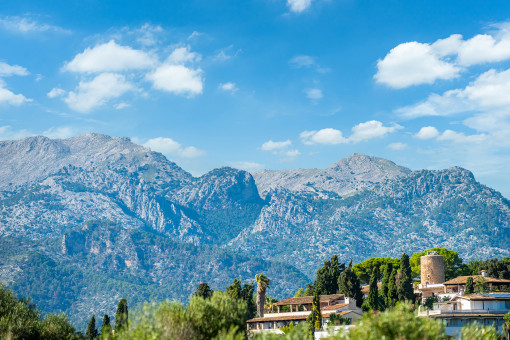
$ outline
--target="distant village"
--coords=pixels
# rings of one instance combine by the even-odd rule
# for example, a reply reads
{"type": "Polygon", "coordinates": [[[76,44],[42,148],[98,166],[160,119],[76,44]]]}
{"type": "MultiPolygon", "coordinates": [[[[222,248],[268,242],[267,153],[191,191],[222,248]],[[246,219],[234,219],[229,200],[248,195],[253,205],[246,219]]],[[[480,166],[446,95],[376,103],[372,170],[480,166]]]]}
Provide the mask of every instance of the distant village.
{"type": "MultiPolygon", "coordinates": [[[[459,276],[445,281],[445,262],[443,256],[436,251],[428,251],[425,255],[421,256],[420,261],[421,274],[419,283],[413,284],[414,296],[418,306],[416,316],[420,318],[430,318],[438,320],[444,325],[448,336],[458,337],[462,327],[472,324],[477,324],[485,326],[493,326],[502,336],[504,332],[504,316],[510,312],[510,280],[487,276],[487,270],[481,270],[480,275],[459,276]],[[474,286],[481,286],[476,291],[474,286]]],[[[257,317],[247,320],[247,329],[254,334],[262,333],[283,334],[286,328],[309,320],[314,308],[314,296],[299,296],[287,298],[267,306],[257,317]]],[[[356,323],[362,319],[365,310],[360,307],[355,298],[344,294],[319,295],[322,328],[315,331],[315,339],[328,337],[332,330],[337,331],[344,328],[356,327],[356,323]],[[343,320],[342,324],[337,320],[343,320]]],[[[364,301],[369,299],[371,285],[363,285],[361,289],[364,301]]],[[[377,291],[382,289],[383,282],[377,282],[377,291]]]]}

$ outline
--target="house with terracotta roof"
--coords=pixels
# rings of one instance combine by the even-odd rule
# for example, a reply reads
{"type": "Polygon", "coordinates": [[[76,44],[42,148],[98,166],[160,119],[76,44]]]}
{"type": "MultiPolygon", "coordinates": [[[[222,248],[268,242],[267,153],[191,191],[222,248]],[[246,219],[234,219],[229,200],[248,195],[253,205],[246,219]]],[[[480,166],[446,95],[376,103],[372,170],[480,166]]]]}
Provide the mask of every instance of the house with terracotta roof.
{"type": "Polygon", "coordinates": [[[487,276],[486,271],[483,270],[481,275],[464,276],[460,276],[453,279],[447,281],[443,283],[444,289],[444,293],[463,293],[465,290],[466,281],[470,276],[473,280],[474,283],[481,278],[488,284],[489,290],[493,290],[495,288],[500,290],[506,286],[510,286],[510,280],[494,278],[487,276]]]}
{"type": "Polygon", "coordinates": [[[474,323],[487,326],[491,325],[495,327],[498,332],[503,333],[503,325],[504,323],[503,316],[510,311],[510,292],[492,292],[483,294],[458,295],[449,301],[434,304],[432,310],[423,310],[423,306],[419,306],[418,317],[427,317],[436,319],[442,321],[446,328],[446,334],[450,336],[458,336],[462,327],[469,324],[474,323]]]}
{"type": "MultiPolygon", "coordinates": [[[[291,324],[289,323],[297,324],[306,320],[311,313],[313,301],[313,296],[306,296],[304,297],[293,297],[282,300],[276,303],[261,317],[251,319],[247,321],[247,328],[253,332],[260,332],[262,331],[281,334],[284,333],[278,328],[291,324]]],[[[330,295],[321,295],[320,300],[321,312],[323,319],[323,324],[328,324],[331,313],[335,313],[349,319],[354,323],[362,318],[362,310],[356,306],[356,300],[351,298],[346,297],[342,294],[334,294],[330,295]]]]}

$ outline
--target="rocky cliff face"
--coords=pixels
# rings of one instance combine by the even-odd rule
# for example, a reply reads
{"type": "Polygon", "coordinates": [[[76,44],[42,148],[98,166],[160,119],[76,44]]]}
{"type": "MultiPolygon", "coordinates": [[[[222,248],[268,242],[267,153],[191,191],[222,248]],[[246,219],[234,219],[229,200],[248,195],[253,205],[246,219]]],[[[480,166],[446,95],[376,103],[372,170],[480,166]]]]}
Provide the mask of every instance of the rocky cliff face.
{"type": "MultiPolygon", "coordinates": [[[[85,299],[84,289],[90,290],[100,282],[110,282],[109,287],[121,294],[122,280],[128,280],[143,297],[167,284],[165,294],[186,299],[194,284],[204,277],[222,288],[234,277],[248,278],[258,270],[271,274],[275,286],[280,281],[287,285],[275,289],[275,294],[289,294],[303,284],[304,272],[310,279],[323,260],[337,253],[343,261],[359,261],[376,256],[398,256],[436,246],[457,250],[464,259],[510,256],[510,203],[497,192],[478,183],[469,171],[459,168],[436,171],[412,171],[384,159],[358,154],[343,159],[324,169],[264,171],[253,174],[230,168],[220,168],[195,178],[162,155],[132,143],[129,139],[89,134],[59,141],[38,137],[0,143],[0,241],[15,239],[38,245],[37,254],[25,256],[26,261],[10,253],[8,264],[0,261],[0,278],[14,287],[27,290],[28,283],[40,266],[51,269],[62,265],[69,277],[76,277],[74,298],[85,299]],[[281,275],[280,261],[300,280],[293,281],[281,275]],[[180,252],[193,260],[187,262],[174,256],[180,252]],[[1,273],[16,273],[17,279],[8,279],[1,273]],[[101,228],[90,224],[91,220],[101,221],[101,228]],[[109,280],[110,276],[117,277],[113,284],[109,280]],[[98,272],[105,276],[91,275],[98,272]]],[[[40,292],[40,300],[45,301],[52,292],[40,292]]],[[[84,300],[80,300],[84,311],[92,306],[84,300]]]]}

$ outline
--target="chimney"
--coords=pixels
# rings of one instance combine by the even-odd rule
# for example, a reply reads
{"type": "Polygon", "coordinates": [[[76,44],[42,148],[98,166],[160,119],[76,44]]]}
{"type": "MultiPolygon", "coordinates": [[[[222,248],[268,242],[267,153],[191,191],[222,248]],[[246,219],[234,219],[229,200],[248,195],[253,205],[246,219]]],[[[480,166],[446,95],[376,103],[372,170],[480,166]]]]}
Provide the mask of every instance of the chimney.
{"type": "Polygon", "coordinates": [[[487,271],[485,270],[481,270],[481,276],[483,277],[487,277],[487,271]]]}

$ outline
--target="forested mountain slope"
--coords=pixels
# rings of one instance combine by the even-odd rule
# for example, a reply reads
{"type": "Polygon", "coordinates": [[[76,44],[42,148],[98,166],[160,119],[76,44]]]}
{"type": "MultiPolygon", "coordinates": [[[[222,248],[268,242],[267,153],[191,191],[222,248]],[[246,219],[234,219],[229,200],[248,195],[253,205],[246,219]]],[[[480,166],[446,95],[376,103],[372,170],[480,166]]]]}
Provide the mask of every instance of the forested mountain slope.
{"type": "Polygon", "coordinates": [[[322,261],[337,253],[342,261],[359,261],[376,256],[396,256],[434,247],[444,247],[457,251],[465,259],[510,256],[510,203],[496,191],[478,183],[469,171],[456,167],[450,169],[413,171],[377,157],[354,154],[333,164],[326,169],[268,170],[253,174],[228,167],[213,170],[200,177],[194,177],[160,154],[133,143],[127,138],[114,138],[94,133],[61,140],[33,137],[17,141],[0,141],[0,234],[3,254],[0,258],[0,279],[21,294],[31,295],[50,310],[65,310],[76,319],[82,320],[103,306],[96,301],[110,302],[131,291],[139,293],[140,299],[164,297],[186,299],[200,281],[209,281],[214,288],[223,288],[235,278],[250,279],[258,272],[263,272],[273,280],[270,294],[279,297],[287,296],[312,279],[313,274],[322,261]],[[35,287],[36,278],[47,278],[49,283],[35,287]]]}

